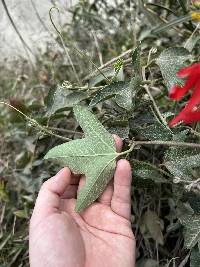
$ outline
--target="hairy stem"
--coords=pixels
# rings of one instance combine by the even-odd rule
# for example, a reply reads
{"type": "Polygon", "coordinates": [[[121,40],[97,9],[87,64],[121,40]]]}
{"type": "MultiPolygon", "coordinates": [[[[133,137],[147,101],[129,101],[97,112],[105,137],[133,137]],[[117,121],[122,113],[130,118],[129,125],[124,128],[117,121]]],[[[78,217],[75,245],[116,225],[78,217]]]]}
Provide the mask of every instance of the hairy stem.
{"type": "Polygon", "coordinates": [[[72,141],[70,140],[72,139],[68,138],[55,134],[47,129],[48,128],[44,127],[41,125],[35,120],[31,118],[13,106],[5,102],[2,102],[1,100],[0,104],[6,105],[7,106],[18,112],[20,114],[26,119],[28,120],[26,121],[29,121],[32,126],[36,127],[43,132],[49,135],[54,136],[65,141],[72,141]]]}
{"type": "MultiPolygon", "coordinates": [[[[86,58],[96,69],[105,79],[109,84],[110,82],[110,81],[98,67],[91,59],[90,56],[89,56],[85,53],[77,48],[75,45],[71,44],[72,48],[77,52],[79,56],[86,58]]],[[[68,57],[70,61],[70,65],[71,63],[72,65],[73,66],[73,64],[70,57],[69,58],[68,50],[67,52],[66,48],[61,31],[59,31],[52,18],[52,14],[51,14],[53,9],[56,9],[59,13],[59,9],[58,8],[54,6],[55,7],[52,7],[49,11],[49,16],[52,24],[54,28],[58,34],[61,40],[63,46],[68,57]]],[[[78,76],[76,75],[77,80],[79,80],[78,76]]],[[[76,73],[74,66],[73,69],[76,73]]],[[[79,83],[80,85],[80,80],[79,83]]]]}
{"type": "Polygon", "coordinates": [[[65,44],[61,31],[59,31],[54,22],[52,16],[52,10],[55,9],[59,12],[59,9],[56,7],[54,6],[50,8],[49,13],[50,20],[54,28],[58,34],[58,36],[59,36],[64,50],[68,60],[71,65],[73,71],[77,81],[80,86],[81,84],[81,83],[76,70],[74,66],[73,62],[70,56],[66,46],[65,45],[65,44]]]}
{"type": "Polygon", "coordinates": [[[148,95],[151,100],[155,110],[160,120],[164,125],[168,127],[167,124],[167,123],[164,118],[163,118],[161,113],[160,112],[158,107],[152,95],[151,94],[151,93],[147,85],[144,85],[143,87],[146,91],[148,95]]]}
{"type": "MultiPolygon", "coordinates": [[[[118,60],[126,56],[131,54],[133,50],[134,49],[130,49],[124,52],[120,55],[114,58],[102,65],[98,68],[98,71],[103,69],[109,66],[114,63],[118,60]]],[[[97,74],[97,70],[88,75],[82,80],[84,81],[90,79],[92,77],[97,74]]]]}
{"type": "Polygon", "coordinates": [[[23,38],[21,34],[15,24],[11,16],[6,3],[4,0],[2,0],[2,3],[6,13],[14,29],[22,43],[25,49],[25,50],[27,54],[27,50],[33,55],[34,55],[32,51],[23,38]]]}
{"type": "Polygon", "coordinates": [[[200,144],[190,143],[185,142],[181,142],[169,141],[156,140],[154,141],[133,141],[129,149],[123,152],[117,154],[120,155],[118,156],[125,155],[132,152],[135,146],[140,145],[158,145],[171,146],[182,147],[195,148],[199,148],[200,150],[200,144]]]}

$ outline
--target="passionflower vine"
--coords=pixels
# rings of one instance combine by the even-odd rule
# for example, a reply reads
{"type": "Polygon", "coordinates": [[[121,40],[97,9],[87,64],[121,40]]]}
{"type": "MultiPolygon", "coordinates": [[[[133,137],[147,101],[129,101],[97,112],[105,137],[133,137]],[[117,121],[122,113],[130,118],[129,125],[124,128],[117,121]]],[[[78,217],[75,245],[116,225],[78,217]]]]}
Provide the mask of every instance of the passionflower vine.
{"type": "Polygon", "coordinates": [[[181,121],[187,124],[192,124],[190,123],[196,122],[200,120],[200,62],[198,63],[192,64],[192,65],[181,69],[177,74],[178,77],[184,79],[185,77],[185,83],[183,87],[182,87],[178,85],[173,86],[170,92],[169,97],[174,100],[180,100],[185,94],[191,90],[192,92],[191,96],[187,103],[181,112],[169,122],[169,127],[172,127],[181,121]]]}

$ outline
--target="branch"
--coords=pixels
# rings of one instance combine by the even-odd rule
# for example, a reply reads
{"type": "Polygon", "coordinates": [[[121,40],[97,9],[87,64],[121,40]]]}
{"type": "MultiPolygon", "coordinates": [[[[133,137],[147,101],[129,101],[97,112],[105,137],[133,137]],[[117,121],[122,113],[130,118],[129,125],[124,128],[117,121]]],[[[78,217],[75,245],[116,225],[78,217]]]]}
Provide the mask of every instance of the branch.
{"type": "MultiPolygon", "coordinates": [[[[126,51],[120,55],[107,62],[99,67],[97,68],[100,70],[101,70],[109,66],[115,62],[119,59],[120,59],[132,53],[133,49],[130,49],[126,51]]],[[[96,75],[98,72],[97,70],[88,75],[82,80],[85,81],[96,75]]]]}
{"type": "Polygon", "coordinates": [[[33,55],[34,55],[31,49],[27,44],[23,38],[21,34],[17,28],[11,16],[7,6],[4,0],[2,0],[2,3],[8,17],[14,29],[22,43],[25,48],[33,55]]]}

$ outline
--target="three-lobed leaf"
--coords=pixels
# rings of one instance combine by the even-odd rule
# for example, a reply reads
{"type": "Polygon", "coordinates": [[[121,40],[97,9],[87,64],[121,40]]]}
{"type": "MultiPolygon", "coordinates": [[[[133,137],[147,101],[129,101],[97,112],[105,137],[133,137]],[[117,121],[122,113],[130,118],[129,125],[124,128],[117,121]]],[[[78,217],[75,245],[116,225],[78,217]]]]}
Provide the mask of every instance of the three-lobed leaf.
{"type": "Polygon", "coordinates": [[[45,157],[45,159],[51,159],[57,161],[63,166],[68,166],[73,172],[86,175],[86,183],[78,194],[76,206],[76,211],[78,212],[87,207],[97,199],[102,193],[113,176],[116,164],[116,159],[118,155],[116,151],[114,139],[97,119],[87,108],[80,106],[74,106],[74,113],[76,118],[84,132],[86,138],[71,141],[55,147],[49,151],[45,157]]]}

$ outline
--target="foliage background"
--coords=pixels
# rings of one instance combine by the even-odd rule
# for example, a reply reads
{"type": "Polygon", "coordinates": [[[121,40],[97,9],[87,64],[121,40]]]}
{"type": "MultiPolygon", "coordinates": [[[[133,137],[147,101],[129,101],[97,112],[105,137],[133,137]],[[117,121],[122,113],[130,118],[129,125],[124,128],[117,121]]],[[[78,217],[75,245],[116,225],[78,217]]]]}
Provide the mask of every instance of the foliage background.
{"type": "MultiPolygon", "coordinates": [[[[3,105],[0,108],[0,252],[0,266],[28,266],[28,224],[38,191],[43,181],[57,172],[60,166],[43,161],[43,157],[50,148],[65,141],[54,134],[71,139],[81,138],[82,134],[72,112],[73,105],[81,100],[82,104],[88,105],[95,95],[106,83],[106,79],[96,71],[94,64],[100,66],[105,76],[119,81],[128,81],[133,78],[138,68],[142,73],[142,80],[139,85],[134,87],[132,108],[128,110],[118,106],[113,95],[94,106],[93,111],[110,132],[119,134],[124,139],[124,148],[128,147],[132,139],[139,140],[185,142],[199,143],[199,123],[189,127],[181,124],[170,131],[165,122],[182,109],[188,98],[176,104],[168,99],[168,88],[155,61],[166,48],[175,47],[185,47],[193,57],[186,61],[188,64],[199,60],[199,31],[197,22],[179,23],[157,33],[152,32],[153,28],[161,29],[162,23],[181,18],[195,7],[188,1],[145,1],[146,6],[140,1],[116,1],[112,4],[108,1],[98,0],[93,2],[81,1],[71,9],[72,21],[61,29],[63,40],[58,36],[56,40],[60,48],[47,48],[45,53],[35,55],[34,67],[27,60],[17,60],[12,66],[0,65],[0,97],[52,133],[47,133],[35,126],[34,121],[27,120],[15,111],[3,105]],[[133,50],[141,45],[141,50],[132,61],[133,50]],[[77,49],[84,51],[84,55],[77,54],[77,49]],[[69,54],[75,71],[69,62],[69,54]],[[140,62],[141,67],[134,62],[140,62]],[[122,61],[117,60],[119,55],[122,61]]],[[[137,147],[128,158],[133,166],[132,203],[132,222],[137,242],[137,266],[200,266],[200,259],[198,245],[200,241],[199,176],[200,158],[198,149],[167,147],[163,145],[143,145],[137,147]]]]}

